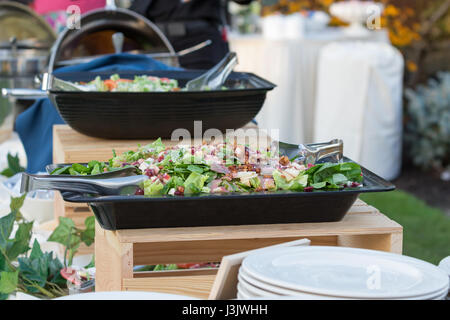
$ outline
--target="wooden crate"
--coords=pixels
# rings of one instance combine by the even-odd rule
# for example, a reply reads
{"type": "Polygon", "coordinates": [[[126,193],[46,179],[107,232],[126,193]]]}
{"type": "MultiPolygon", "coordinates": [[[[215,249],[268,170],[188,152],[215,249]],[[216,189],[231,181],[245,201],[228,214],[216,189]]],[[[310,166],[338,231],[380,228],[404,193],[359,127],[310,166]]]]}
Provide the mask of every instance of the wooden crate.
{"type": "Polygon", "coordinates": [[[303,238],[311,239],[311,245],[325,245],[355,247],[387,251],[401,254],[402,250],[402,227],[382,214],[374,208],[358,200],[341,222],[292,224],[180,228],[164,228],[106,231],[97,224],[95,243],[96,291],[154,291],[185,295],[201,298],[208,298],[217,270],[182,270],[136,273],[132,268],[137,265],[208,262],[220,261],[223,256],[303,238]]]}

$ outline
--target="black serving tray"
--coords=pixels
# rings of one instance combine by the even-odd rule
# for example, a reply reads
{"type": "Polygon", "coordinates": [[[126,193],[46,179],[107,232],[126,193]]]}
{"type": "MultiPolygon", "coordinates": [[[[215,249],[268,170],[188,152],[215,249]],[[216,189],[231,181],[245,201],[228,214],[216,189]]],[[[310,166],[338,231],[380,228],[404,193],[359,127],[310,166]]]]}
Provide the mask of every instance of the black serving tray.
{"type": "MultiPolygon", "coordinates": [[[[275,85],[251,73],[232,72],[224,85],[231,89],[225,90],[162,92],[77,92],[49,90],[49,97],[66,123],[78,132],[90,136],[111,139],[129,139],[170,138],[173,131],[179,128],[187,129],[193,136],[194,132],[194,121],[202,121],[202,133],[209,129],[214,128],[224,132],[228,129],[235,129],[243,127],[255,117],[262,107],[266,97],[267,92],[273,89],[275,85]]],[[[149,75],[177,79],[181,88],[188,81],[204,73],[204,71],[123,71],[109,72],[85,72],[57,73],[59,79],[76,82],[93,80],[97,75],[104,79],[109,78],[112,74],[117,73],[123,78],[133,79],[135,75],[149,75]]]]}
{"type": "Polygon", "coordinates": [[[62,196],[65,201],[80,203],[88,203],[95,215],[98,222],[106,230],[172,227],[188,227],[234,225],[272,224],[289,223],[324,222],[332,222],[341,220],[356,200],[360,193],[390,191],[395,189],[394,185],[362,167],[364,179],[362,187],[334,191],[295,192],[284,191],[244,194],[240,193],[218,194],[179,197],[167,196],[150,197],[140,196],[85,196],[78,194],[63,192],[62,196]]]}

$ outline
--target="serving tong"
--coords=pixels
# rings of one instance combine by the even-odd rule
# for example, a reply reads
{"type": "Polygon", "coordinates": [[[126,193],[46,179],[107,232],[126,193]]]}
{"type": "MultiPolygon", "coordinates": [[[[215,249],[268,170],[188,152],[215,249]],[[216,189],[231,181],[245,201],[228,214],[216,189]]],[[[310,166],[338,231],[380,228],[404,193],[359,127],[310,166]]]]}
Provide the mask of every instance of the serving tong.
{"type": "Polygon", "coordinates": [[[326,159],[332,162],[341,162],[343,159],[343,141],[340,139],[334,139],[327,142],[322,143],[302,144],[296,145],[282,142],[278,142],[278,148],[281,154],[286,155],[290,160],[306,165],[310,164],[310,165],[318,163],[326,159]]]}
{"type": "Polygon", "coordinates": [[[237,56],[235,52],[229,52],[222,60],[209,70],[200,76],[187,82],[185,88],[189,91],[198,91],[203,90],[206,86],[211,90],[215,90],[220,88],[222,86],[237,63],[237,56]]]}
{"type": "Polygon", "coordinates": [[[91,91],[96,87],[92,85],[80,85],[60,79],[54,76],[47,73],[43,73],[42,78],[36,79],[34,80],[39,80],[41,83],[41,89],[17,88],[2,88],[1,92],[4,97],[13,97],[19,99],[33,100],[48,97],[47,91],[53,89],[53,90],[70,91],[78,91],[82,92],[91,91]]]}
{"type": "Polygon", "coordinates": [[[134,195],[142,183],[148,179],[148,176],[144,175],[134,175],[121,177],[105,178],[100,178],[101,174],[94,176],[63,176],[41,175],[35,175],[23,173],[22,176],[20,193],[36,190],[54,190],[84,194],[103,195],[134,195]]]}

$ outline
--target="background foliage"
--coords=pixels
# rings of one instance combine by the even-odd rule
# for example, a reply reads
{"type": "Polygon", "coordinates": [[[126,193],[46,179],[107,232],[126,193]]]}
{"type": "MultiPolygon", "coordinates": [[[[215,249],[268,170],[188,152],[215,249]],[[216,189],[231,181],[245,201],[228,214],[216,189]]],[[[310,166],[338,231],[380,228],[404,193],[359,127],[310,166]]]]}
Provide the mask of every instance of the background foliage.
{"type": "MultiPolygon", "coordinates": [[[[413,86],[420,82],[426,82],[429,77],[441,70],[450,70],[450,60],[447,53],[450,49],[450,0],[374,0],[384,4],[385,8],[381,21],[382,27],[388,28],[391,43],[400,49],[405,56],[406,64],[406,85],[413,86]]],[[[322,10],[328,12],[330,4],[344,0],[263,0],[262,16],[278,12],[285,14],[306,10],[322,10]]],[[[344,23],[333,17],[330,25],[343,25],[344,23]]]]}

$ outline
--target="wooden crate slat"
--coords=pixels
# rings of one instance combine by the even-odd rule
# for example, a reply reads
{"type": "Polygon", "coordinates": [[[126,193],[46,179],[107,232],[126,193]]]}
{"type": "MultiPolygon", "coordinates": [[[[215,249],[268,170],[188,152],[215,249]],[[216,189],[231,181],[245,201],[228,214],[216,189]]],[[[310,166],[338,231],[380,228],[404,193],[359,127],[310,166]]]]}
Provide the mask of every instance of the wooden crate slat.
{"type": "MultiPolygon", "coordinates": [[[[264,238],[221,240],[209,240],[170,242],[134,243],[134,248],[133,257],[135,265],[161,264],[184,263],[219,262],[223,256],[286,242],[300,239],[304,237],[298,237],[290,238],[285,237],[281,238],[264,238]]],[[[338,242],[337,236],[329,236],[325,237],[313,237],[309,238],[312,245],[320,245],[335,246],[338,242]]]]}
{"type": "Polygon", "coordinates": [[[194,297],[196,298],[207,299],[215,279],[215,275],[196,275],[198,276],[174,277],[158,277],[136,278],[127,278],[123,279],[123,291],[150,291],[175,294],[194,297]]]}
{"type": "Polygon", "coordinates": [[[256,225],[229,226],[182,228],[135,229],[131,230],[117,230],[117,236],[120,242],[128,242],[132,243],[139,242],[185,241],[200,240],[246,239],[259,238],[282,238],[324,236],[330,236],[344,234],[383,234],[401,231],[402,227],[397,223],[380,214],[375,213],[364,215],[356,214],[346,215],[342,221],[336,222],[290,224],[256,225]]]}

